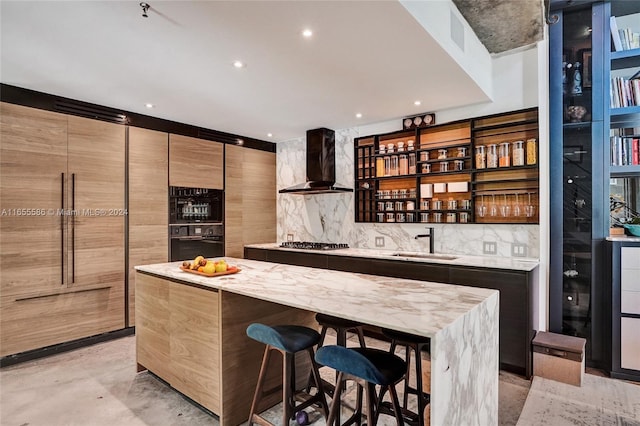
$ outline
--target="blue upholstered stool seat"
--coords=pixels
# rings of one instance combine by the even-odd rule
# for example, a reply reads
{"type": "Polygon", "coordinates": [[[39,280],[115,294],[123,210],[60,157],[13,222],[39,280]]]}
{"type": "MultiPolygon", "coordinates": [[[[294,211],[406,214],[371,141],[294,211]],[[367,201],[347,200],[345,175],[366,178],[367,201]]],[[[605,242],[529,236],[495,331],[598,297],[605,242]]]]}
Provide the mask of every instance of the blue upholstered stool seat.
{"type": "Polygon", "coordinates": [[[335,395],[340,395],[345,386],[345,381],[350,380],[356,382],[358,387],[355,410],[350,418],[344,423],[340,423],[338,414],[341,406],[341,399],[334,396],[326,424],[333,425],[335,420],[337,425],[363,424],[363,414],[362,394],[366,396],[366,422],[368,426],[375,426],[380,413],[380,405],[375,393],[377,384],[382,389],[391,393],[393,409],[390,411],[395,418],[398,426],[403,424],[401,410],[395,389],[395,384],[404,378],[407,366],[401,358],[389,352],[371,348],[348,348],[338,345],[322,346],[317,350],[315,358],[317,362],[334,369],[339,373],[336,382],[335,395]]]}
{"type": "Polygon", "coordinates": [[[250,324],[246,331],[247,335],[251,338],[267,345],[270,345],[290,353],[294,353],[317,344],[320,338],[320,334],[317,331],[307,327],[294,325],[269,326],[257,323],[250,324]]]}
{"type": "Polygon", "coordinates": [[[321,364],[328,366],[334,369],[363,379],[371,383],[378,385],[389,385],[394,383],[401,379],[405,373],[406,369],[406,363],[399,357],[388,352],[376,349],[368,348],[347,348],[335,345],[320,347],[316,353],[316,361],[321,364]]]}
{"type": "Polygon", "coordinates": [[[272,424],[257,412],[262,398],[271,394],[276,391],[282,390],[282,400],[283,405],[282,418],[282,426],[288,426],[296,413],[318,403],[325,416],[328,417],[328,408],[322,383],[314,355],[314,346],[320,341],[320,335],[317,331],[307,327],[296,325],[289,325],[269,326],[258,323],[254,323],[247,326],[246,333],[248,337],[264,344],[265,348],[263,358],[249,415],[249,426],[255,423],[264,426],[272,424]],[[307,352],[311,366],[311,373],[317,388],[315,395],[310,393],[308,388],[306,392],[307,396],[302,398],[302,402],[298,402],[296,397],[299,392],[296,387],[296,355],[300,352],[307,352]],[[279,352],[282,357],[282,384],[267,390],[263,389],[272,352],[279,352]]]}

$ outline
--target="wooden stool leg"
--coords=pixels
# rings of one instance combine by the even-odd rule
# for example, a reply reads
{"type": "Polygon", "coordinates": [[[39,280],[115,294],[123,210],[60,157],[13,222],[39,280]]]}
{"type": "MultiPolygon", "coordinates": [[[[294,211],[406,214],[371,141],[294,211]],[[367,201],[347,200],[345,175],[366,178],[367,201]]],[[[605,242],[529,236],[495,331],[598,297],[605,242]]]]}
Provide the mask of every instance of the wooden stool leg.
{"type": "Polygon", "coordinates": [[[419,426],[424,426],[425,422],[424,413],[426,407],[424,393],[423,389],[422,372],[422,368],[421,345],[417,345],[416,350],[416,384],[418,400],[418,410],[419,426]]]}
{"type": "MultiPolygon", "coordinates": [[[[339,413],[341,406],[341,401],[339,397],[334,396],[329,413],[329,415],[326,422],[327,426],[332,426],[336,419],[336,414],[339,413]]],[[[343,389],[344,380],[343,379],[343,374],[341,371],[338,375],[338,380],[336,384],[334,395],[340,395],[343,389]]]]}
{"type": "Polygon", "coordinates": [[[327,331],[327,327],[322,325],[320,339],[318,344],[317,346],[318,348],[322,347],[326,336],[327,331]]]}
{"type": "Polygon", "coordinates": [[[270,360],[271,352],[270,347],[266,346],[261,367],[259,374],[255,392],[250,411],[249,418],[249,426],[253,426],[253,418],[256,413],[257,405],[261,398],[268,365],[270,360]]]}
{"type": "Polygon", "coordinates": [[[366,394],[367,416],[367,426],[372,426],[376,425],[377,421],[376,416],[376,412],[375,407],[376,407],[375,384],[367,382],[366,385],[366,394]]]}
{"type": "Polygon", "coordinates": [[[398,426],[403,426],[403,422],[402,413],[397,394],[395,387],[395,385],[390,385],[389,388],[389,392],[391,396],[392,400],[394,414],[396,419],[397,423],[398,426]]]}
{"type": "Polygon", "coordinates": [[[283,381],[282,385],[283,393],[282,401],[283,407],[282,426],[288,426],[290,417],[291,417],[292,413],[291,403],[293,394],[291,390],[291,384],[292,374],[291,367],[293,356],[294,355],[287,352],[282,352],[283,356],[283,381]]]}
{"type": "Polygon", "coordinates": [[[365,341],[362,327],[357,327],[356,330],[358,337],[359,342],[361,347],[366,349],[366,345],[365,341]]]}
{"type": "Polygon", "coordinates": [[[318,365],[315,361],[314,352],[312,348],[306,350],[309,355],[312,369],[311,373],[317,385],[317,395],[320,403],[322,407],[325,419],[327,419],[329,415],[329,411],[321,378],[319,372],[318,365]]]}
{"type": "Polygon", "coordinates": [[[405,345],[405,359],[407,367],[406,371],[406,375],[404,384],[403,407],[406,408],[408,407],[408,396],[410,392],[410,388],[409,384],[411,367],[410,368],[411,360],[411,351],[409,345],[405,345]]]}

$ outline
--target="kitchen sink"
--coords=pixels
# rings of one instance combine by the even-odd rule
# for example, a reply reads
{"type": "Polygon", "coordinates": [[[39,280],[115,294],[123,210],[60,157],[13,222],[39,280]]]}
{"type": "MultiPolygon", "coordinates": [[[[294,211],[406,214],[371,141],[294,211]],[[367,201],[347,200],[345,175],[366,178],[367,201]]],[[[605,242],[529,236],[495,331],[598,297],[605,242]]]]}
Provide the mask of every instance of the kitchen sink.
{"type": "Polygon", "coordinates": [[[397,257],[404,257],[417,258],[430,259],[453,260],[458,258],[455,256],[435,254],[408,253],[403,253],[395,253],[391,255],[397,257]]]}

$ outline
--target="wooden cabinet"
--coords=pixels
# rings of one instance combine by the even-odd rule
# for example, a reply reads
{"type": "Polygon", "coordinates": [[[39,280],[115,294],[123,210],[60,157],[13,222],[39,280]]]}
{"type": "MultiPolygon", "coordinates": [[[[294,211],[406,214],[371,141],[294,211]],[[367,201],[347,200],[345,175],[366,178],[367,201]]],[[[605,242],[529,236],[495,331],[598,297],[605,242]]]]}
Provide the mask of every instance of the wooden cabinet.
{"type": "Polygon", "coordinates": [[[124,266],[124,126],[52,113],[14,105],[2,104],[2,126],[1,131],[2,159],[1,230],[2,356],[8,355],[123,328],[124,266]]]}
{"type": "Polygon", "coordinates": [[[221,143],[179,135],[170,134],[169,143],[169,186],[217,189],[224,189],[223,169],[224,159],[224,145],[221,143]]]}
{"type": "Polygon", "coordinates": [[[66,207],[65,198],[67,163],[67,119],[65,115],[8,104],[0,103],[0,144],[1,149],[0,190],[0,229],[1,233],[0,244],[1,294],[3,305],[3,341],[9,330],[4,306],[22,295],[55,293],[65,287],[66,242],[63,237],[64,217],[58,213],[66,207]],[[37,214],[28,214],[30,208],[37,214]]]}
{"type": "Polygon", "coordinates": [[[524,110],[465,120],[429,127],[364,137],[355,139],[355,163],[356,189],[355,212],[356,222],[488,223],[538,223],[538,109],[533,108],[524,110]],[[501,163],[499,158],[500,145],[507,150],[501,163]],[[488,160],[489,151],[496,154],[495,163],[488,160]]]}
{"type": "Polygon", "coordinates": [[[171,383],[170,348],[170,310],[169,299],[170,295],[169,282],[163,279],[147,275],[141,276],[137,274],[136,285],[135,321],[136,331],[136,357],[138,365],[138,370],[148,369],[167,381],[171,383]]]}
{"type": "MultiPolygon", "coordinates": [[[[218,415],[221,425],[237,425],[246,422],[257,380],[264,349],[264,345],[246,336],[246,327],[256,321],[268,325],[295,324],[318,328],[313,313],[236,294],[198,287],[136,272],[136,354],[139,371],[147,369],[163,379],[172,387],[218,415]]],[[[272,357],[267,378],[267,388],[275,388],[282,381],[281,357],[272,357]]],[[[309,360],[303,352],[296,359],[298,389],[307,385],[309,360]]],[[[281,395],[276,392],[263,399],[261,409],[266,409],[278,403],[281,395]]]]}
{"type": "Polygon", "coordinates": [[[276,238],[276,153],[267,152],[230,145],[226,147],[225,190],[225,256],[243,257],[243,245],[249,244],[273,242],[276,238]]]}
{"type": "Polygon", "coordinates": [[[214,290],[203,289],[169,281],[145,274],[137,274],[136,309],[136,345],[138,370],[147,369],[165,380],[174,388],[200,404],[217,413],[220,413],[220,370],[219,293],[214,290]]]}
{"type": "Polygon", "coordinates": [[[622,379],[640,381],[640,262],[640,242],[627,242],[622,238],[606,242],[607,268],[609,272],[605,287],[610,290],[607,294],[610,315],[605,324],[610,324],[610,343],[611,363],[610,373],[612,377],[622,379]]]}
{"type": "Polygon", "coordinates": [[[215,412],[220,412],[220,356],[219,345],[220,339],[219,320],[220,316],[219,307],[219,292],[189,286],[173,282],[169,284],[170,316],[169,326],[171,363],[171,386],[199,403],[215,412]]]}
{"type": "Polygon", "coordinates": [[[135,322],[135,273],[134,266],[139,265],[168,262],[168,134],[151,130],[129,127],[128,158],[128,171],[129,175],[128,190],[129,203],[128,208],[129,227],[128,250],[129,259],[128,282],[128,326],[133,326],[135,322]]]}

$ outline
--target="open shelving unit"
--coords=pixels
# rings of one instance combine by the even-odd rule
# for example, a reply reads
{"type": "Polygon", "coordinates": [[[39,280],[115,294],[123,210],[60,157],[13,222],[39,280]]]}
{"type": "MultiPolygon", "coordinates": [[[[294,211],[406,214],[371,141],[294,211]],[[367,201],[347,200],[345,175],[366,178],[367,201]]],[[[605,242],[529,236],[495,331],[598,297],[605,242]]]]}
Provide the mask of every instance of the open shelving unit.
{"type": "Polygon", "coordinates": [[[538,167],[538,108],[523,110],[464,120],[411,130],[362,137],[355,140],[355,151],[356,201],[355,222],[400,223],[538,223],[538,188],[539,184],[538,167]],[[523,141],[524,145],[528,139],[535,140],[532,163],[523,165],[488,168],[475,163],[475,147],[517,141],[523,141]],[[411,153],[415,155],[415,173],[386,175],[382,169],[385,157],[411,153]],[[414,151],[380,153],[380,146],[397,145],[401,141],[405,147],[411,142],[414,151]],[[499,196],[500,206],[508,206],[508,211],[500,209],[493,212],[486,196],[499,196]],[[484,200],[487,208],[483,210],[484,200]]]}

